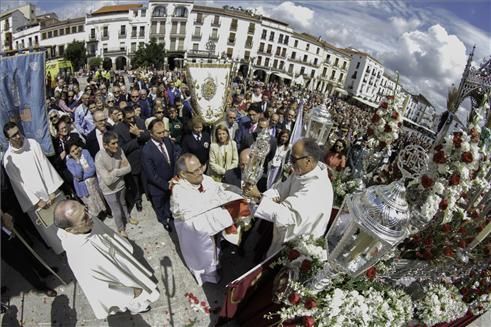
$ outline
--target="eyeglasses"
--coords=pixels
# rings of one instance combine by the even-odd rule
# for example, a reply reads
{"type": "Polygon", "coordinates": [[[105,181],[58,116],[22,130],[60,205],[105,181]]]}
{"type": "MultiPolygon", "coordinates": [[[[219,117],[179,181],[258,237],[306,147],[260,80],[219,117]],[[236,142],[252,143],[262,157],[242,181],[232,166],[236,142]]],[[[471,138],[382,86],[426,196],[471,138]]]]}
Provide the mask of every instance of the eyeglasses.
{"type": "Polygon", "coordinates": [[[308,155],[306,156],[298,157],[298,158],[292,155],[290,155],[290,160],[292,164],[295,164],[297,161],[308,158],[309,157],[308,155]]]}
{"type": "Polygon", "coordinates": [[[198,176],[202,174],[203,174],[204,168],[204,166],[202,165],[193,171],[187,171],[185,172],[191,175],[198,176]]]}
{"type": "Polygon", "coordinates": [[[155,114],[162,114],[165,112],[163,111],[156,111],[155,114]]]}
{"type": "Polygon", "coordinates": [[[138,98],[140,96],[131,96],[131,98],[138,98]]]}
{"type": "Polygon", "coordinates": [[[48,118],[51,120],[53,120],[59,117],[56,116],[52,116],[48,118]]]}

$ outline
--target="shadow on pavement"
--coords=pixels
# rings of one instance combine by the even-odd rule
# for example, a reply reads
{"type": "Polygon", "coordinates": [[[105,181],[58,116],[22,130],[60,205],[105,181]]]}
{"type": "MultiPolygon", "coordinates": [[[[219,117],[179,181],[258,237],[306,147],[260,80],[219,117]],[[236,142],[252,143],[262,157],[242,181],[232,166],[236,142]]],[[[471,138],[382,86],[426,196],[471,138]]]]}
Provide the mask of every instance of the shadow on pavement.
{"type": "Polygon", "coordinates": [[[64,294],[57,296],[52,303],[51,308],[51,326],[58,327],[75,327],[77,324],[77,313],[75,309],[69,306],[69,301],[68,297],[64,294]]]}
{"type": "Polygon", "coordinates": [[[18,314],[18,310],[17,306],[13,305],[8,307],[7,311],[4,315],[2,319],[1,326],[4,327],[18,327],[22,326],[19,323],[17,315],[18,314]]]}
{"type": "Polygon", "coordinates": [[[127,311],[123,313],[119,313],[115,315],[112,315],[107,318],[108,326],[113,327],[153,327],[144,320],[142,316],[138,314],[136,315],[132,315],[127,311]]]}

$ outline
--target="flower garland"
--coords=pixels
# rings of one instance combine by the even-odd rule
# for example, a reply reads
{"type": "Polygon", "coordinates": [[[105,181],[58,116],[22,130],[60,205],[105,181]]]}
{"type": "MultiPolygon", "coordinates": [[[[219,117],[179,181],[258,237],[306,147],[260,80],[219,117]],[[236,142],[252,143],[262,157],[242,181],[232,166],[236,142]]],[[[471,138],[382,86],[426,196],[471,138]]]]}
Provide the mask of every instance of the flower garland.
{"type": "Polygon", "coordinates": [[[400,127],[402,126],[403,116],[401,111],[402,109],[401,97],[394,98],[393,96],[388,96],[383,99],[378,108],[371,118],[371,122],[374,126],[367,129],[367,136],[373,136],[378,142],[378,146],[382,149],[389,145],[398,139],[400,127]]]}

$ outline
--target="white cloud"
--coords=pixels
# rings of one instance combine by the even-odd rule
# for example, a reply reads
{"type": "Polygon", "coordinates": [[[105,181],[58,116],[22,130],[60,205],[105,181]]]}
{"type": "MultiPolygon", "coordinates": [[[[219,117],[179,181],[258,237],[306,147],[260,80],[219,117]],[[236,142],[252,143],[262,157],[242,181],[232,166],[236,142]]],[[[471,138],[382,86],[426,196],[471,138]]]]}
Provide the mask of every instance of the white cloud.
{"type": "Polygon", "coordinates": [[[277,17],[283,20],[289,21],[294,25],[304,28],[307,28],[311,26],[313,21],[314,15],[314,11],[306,6],[296,5],[292,1],[287,1],[282,3],[278,6],[272,9],[273,16],[277,17]]]}
{"type": "Polygon", "coordinates": [[[417,18],[413,18],[408,20],[402,17],[395,17],[395,16],[388,19],[391,21],[392,25],[396,30],[399,33],[403,33],[409,31],[411,31],[417,28],[421,25],[421,21],[417,18]]]}

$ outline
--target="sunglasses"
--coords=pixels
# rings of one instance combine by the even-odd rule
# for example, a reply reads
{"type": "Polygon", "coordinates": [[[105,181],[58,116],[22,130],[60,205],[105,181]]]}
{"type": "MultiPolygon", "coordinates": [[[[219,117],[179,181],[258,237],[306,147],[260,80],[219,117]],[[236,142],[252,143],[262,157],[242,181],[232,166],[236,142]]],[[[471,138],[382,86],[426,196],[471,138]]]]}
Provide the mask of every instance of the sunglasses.
{"type": "Polygon", "coordinates": [[[292,155],[290,155],[290,162],[291,160],[292,164],[295,164],[297,161],[308,158],[310,156],[306,156],[298,157],[298,158],[292,155]]]}
{"type": "Polygon", "coordinates": [[[158,114],[162,114],[165,112],[163,111],[157,111],[154,113],[158,114]]]}

